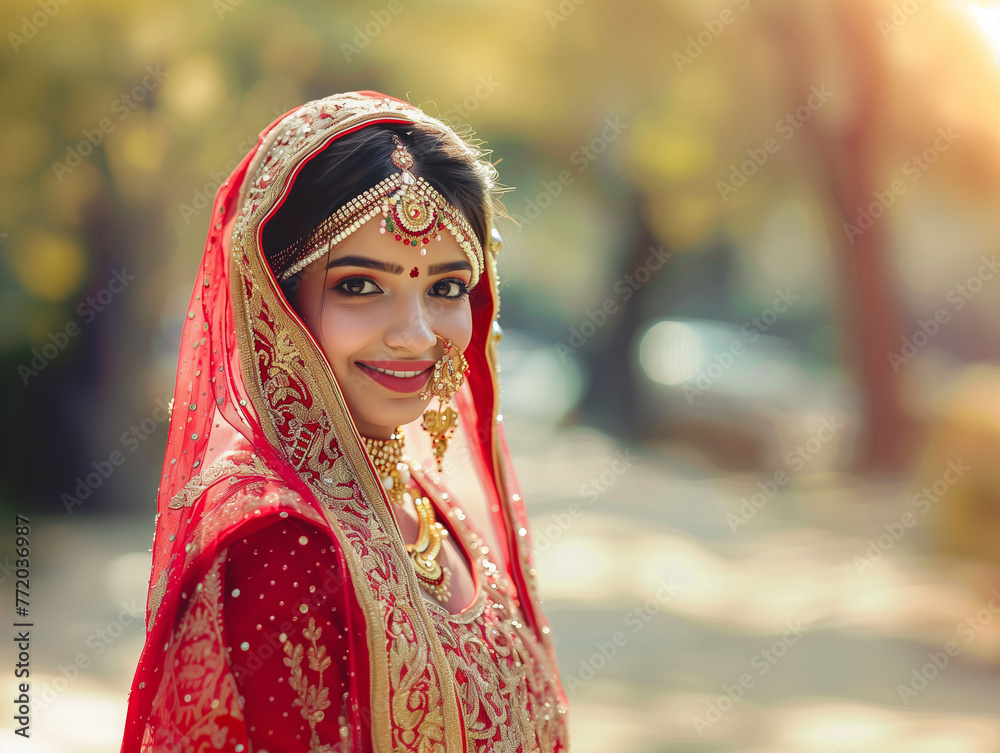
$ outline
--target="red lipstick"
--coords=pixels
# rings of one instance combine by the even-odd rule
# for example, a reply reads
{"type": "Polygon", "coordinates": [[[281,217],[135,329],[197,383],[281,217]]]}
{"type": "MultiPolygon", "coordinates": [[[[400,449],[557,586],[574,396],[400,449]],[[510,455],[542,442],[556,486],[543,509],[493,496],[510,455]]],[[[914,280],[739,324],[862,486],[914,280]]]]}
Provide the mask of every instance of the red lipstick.
{"type": "Polygon", "coordinates": [[[356,364],[361,371],[375,382],[392,391],[400,393],[412,393],[420,390],[426,385],[435,361],[357,361],[356,364]]]}

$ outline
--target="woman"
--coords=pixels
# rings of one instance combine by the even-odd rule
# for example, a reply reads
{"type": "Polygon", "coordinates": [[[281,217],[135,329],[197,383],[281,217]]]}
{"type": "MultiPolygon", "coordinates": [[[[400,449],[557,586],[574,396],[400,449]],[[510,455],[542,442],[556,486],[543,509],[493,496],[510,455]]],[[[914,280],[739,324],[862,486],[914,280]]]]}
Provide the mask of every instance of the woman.
{"type": "Polygon", "coordinates": [[[566,749],[565,700],[558,679],[549,630],[535,596],[525,517],[498,416],[496,236],[491,236],[495,172],[480,150],[410,104],[371,91],[332,96],[300,107],[271,125],[217,195],[209,238],[187,315],[158,507],[145,646],[132,688],[123,751],[526,751],[566,749]],[[455,500],[443,486],[443,470],[462,495],[455,500]]]}

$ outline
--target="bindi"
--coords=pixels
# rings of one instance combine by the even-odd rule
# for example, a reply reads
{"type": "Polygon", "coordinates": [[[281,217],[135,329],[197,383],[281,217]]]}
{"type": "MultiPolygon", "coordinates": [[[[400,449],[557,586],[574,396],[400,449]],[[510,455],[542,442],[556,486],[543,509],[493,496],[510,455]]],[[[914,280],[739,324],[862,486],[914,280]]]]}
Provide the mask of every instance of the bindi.
{"type": "Polygon", "coordinates": [[[417,278],[419,275],[419,271],[417,266],[413,267],[409,274],[410,278],[417,278]]]}

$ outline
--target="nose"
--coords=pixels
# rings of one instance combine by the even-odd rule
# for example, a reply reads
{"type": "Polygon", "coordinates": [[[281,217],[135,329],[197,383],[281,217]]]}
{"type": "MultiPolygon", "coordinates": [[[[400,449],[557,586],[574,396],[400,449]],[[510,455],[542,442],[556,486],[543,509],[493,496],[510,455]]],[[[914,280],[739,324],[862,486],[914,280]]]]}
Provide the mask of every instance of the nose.
{"type": "Polygon", "coordinates": [[[385,343],[389,348],[415,354],[425,353],[435,346],[437,338],[432,326],[431,316],[425,305],[421,295],[415,295],[402,298],[394,314],[394,320],[385,333],[385,343]]]}

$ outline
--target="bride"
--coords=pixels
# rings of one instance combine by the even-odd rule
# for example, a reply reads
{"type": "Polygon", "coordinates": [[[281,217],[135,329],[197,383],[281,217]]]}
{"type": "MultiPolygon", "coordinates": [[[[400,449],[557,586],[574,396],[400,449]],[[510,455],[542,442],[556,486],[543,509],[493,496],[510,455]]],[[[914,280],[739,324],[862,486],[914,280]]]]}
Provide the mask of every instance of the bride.
{"type": "Polygon", "coordinates": [[[565,705],[548,626],[536,597],[526,518],[502,430],[496,357],[498,300],[495,172],[482,150],[406,102],[372,92],[356,92],[311,102],[276,120],[220,189],[183,333],[169,436],[160,487],[144,648],[131,690],[122,752],[141,751],[525,751],[566,751],[565,705]]]}

